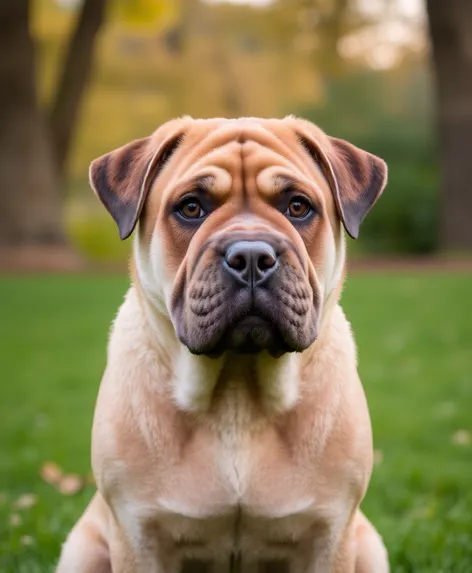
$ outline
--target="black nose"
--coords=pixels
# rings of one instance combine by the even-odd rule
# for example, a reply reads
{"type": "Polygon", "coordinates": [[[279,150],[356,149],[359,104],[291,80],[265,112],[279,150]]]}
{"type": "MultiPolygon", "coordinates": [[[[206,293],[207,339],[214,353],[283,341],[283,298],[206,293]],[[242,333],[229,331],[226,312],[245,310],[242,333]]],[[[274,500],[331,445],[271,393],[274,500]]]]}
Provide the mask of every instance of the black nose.
{"type": "Polygon", "coordinates": [[[277,267],[277,255],[273,248],[267,243],[263,241],[239,241],[230,245],[225,254],[225,265],[230,274],[245,284],[258,285],[262,283],[266,280],[273,274],[277,267]]]}

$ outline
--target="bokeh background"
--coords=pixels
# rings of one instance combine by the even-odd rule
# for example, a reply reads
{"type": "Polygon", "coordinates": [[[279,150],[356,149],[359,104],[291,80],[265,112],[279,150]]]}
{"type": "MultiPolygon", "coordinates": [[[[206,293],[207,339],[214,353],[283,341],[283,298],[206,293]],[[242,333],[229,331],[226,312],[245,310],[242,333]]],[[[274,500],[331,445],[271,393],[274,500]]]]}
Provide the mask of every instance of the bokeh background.
{"type": "Polygon", "coordinates": [[[359,345],[359,366],[372,413],[377,463],[364,507],[386,540],[394,572],[472,572],[472,147],[472,3],[468,0],[137,0],[1,0],[0,15],[0,572],[26,573],[53,571],[61,543],[93,492],[89,461],[90,433],[95,398],[104,364],[108,327],[127,288],[126,265],[131,241],[120,242],[116,227],[88,187],[88,165],[92,159],[135,138],[146,136],[164,121],[176,116],[282,116],[292,113],[314,120],[330,134],[346,139],[384,158],[389,166],[389,186],[363,225],[359,241],[349,241],[350,273],[343,300],[359,345]]]}

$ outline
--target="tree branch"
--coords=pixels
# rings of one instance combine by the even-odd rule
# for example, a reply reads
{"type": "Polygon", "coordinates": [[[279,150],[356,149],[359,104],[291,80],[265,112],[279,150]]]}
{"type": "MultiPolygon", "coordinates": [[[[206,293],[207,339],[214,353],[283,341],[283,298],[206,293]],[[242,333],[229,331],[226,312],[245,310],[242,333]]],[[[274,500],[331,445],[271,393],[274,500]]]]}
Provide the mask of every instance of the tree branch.
{"type": "Polygon", "coordinates": [[[71,36],[63,62],[57,89],[50,113],[50,125],[52,145],[55,157],[59,175],[63,175],[76,125],[83,93],[88,83],[92,66],[94,50],[98,32],[104,22],[107,0],[83,0],[82,6],[74,32],[71,36]]]}

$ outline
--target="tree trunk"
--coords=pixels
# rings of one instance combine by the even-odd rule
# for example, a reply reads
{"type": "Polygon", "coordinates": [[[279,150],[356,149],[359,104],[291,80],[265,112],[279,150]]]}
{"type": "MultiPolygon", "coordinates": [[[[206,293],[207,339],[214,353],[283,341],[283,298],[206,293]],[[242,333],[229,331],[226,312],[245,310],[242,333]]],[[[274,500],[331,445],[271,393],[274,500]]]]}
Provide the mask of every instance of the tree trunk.
{"type": "Polygon", "coordinates": [[[436,79],[438,126],[441,158],[442,180],[440,242],[441,248],[458,252],[472,250],[472,32],[472,0],[427,0],[430,32],[432,43],[436,79]]]}
{"type": "Polygon", "coordinates": [[[29,31],[29,0],[1,0],[0,5],[0,244],[9,246],[25,244],[56,244],[65,241],[61,221],[61,203],[57,179],[48,138],[36,100],[34,47],[29,31]]]}
{"type": "Polygon", "coordinates": [[[233,71],[229,43],[226,37],[222,22],[215,18],[212,23],[212,31],[214,47],[214,51],[213,62],[221,83],[221,94],[223,107],[226,117],[236,118],[242,115],[242,107],[239,95],[239,86],[233,71]]]}
{"type": "Polygon", "coordinates": [[[53,103],[50,118],[51,135],[57,168],[60,175],[64,174],[65,164],[68,156],[76,125],[83,94],[89,79],[92,65],[94,50],[98,32],[104,21],[107,0],[84,0],[77,22],[76,27],[71,37],[63,63],[55,99],[53,103]]]}

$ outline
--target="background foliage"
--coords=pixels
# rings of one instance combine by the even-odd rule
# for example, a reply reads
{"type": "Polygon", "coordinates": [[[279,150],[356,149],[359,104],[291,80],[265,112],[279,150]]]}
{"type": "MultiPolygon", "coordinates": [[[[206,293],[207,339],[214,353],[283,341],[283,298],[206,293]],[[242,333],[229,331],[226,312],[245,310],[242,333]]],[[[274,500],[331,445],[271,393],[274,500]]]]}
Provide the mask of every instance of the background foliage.
{"type": "MultiPolygon", "coordinates": [[[[100,208],[88,187],[87,170],[91,159],[132,139],[145,136],[166,119],[186,112],[199,117],[226,115],[280,116],[292,112],[317,122],[330,134],[345,138],[385,158],[390,168],[389,188],[365,224],[358,244],[353,245],[354,252],[380,254],[430,254],[437,248],[438,176],[436,167],[430,76],[426,58],[424,21],[401,14],[400,25],[396,11],[375,13],[357,10],[357,3],[340,3],[337,10],[327,1],[315,12],[309,2],[279,1],[260,7],[244,4],[151,1],[127,2],[123,0],[114,5],[99,40],[92,84],[83,104],[78,130],[68,167],[67,229],[75,244],[89,256],[100,259],[120,260],[128,254],[128,246],[118,244],[114,227],[100,208]],[[371,43],[377,41],[386,17],[404,33],[391,40],[386,32],[387,59],[371,60],[371,43]]],[[[34,21],[40,56],[40,90],[43,105],[50,99],[64,41],[75,17],[75,11],[65,9],[52,0],[38,0],[34,21]]]]}

